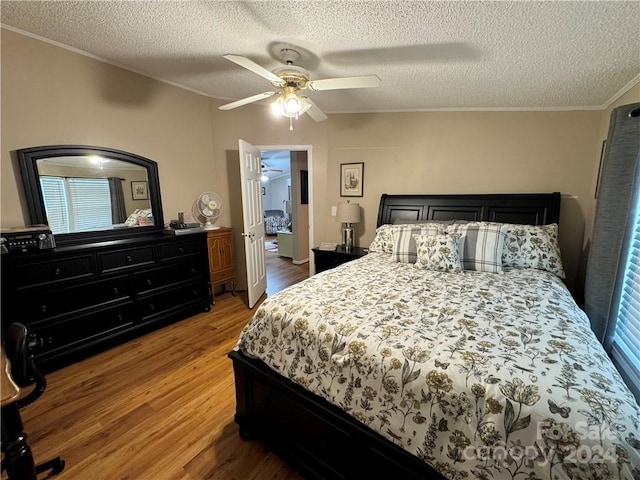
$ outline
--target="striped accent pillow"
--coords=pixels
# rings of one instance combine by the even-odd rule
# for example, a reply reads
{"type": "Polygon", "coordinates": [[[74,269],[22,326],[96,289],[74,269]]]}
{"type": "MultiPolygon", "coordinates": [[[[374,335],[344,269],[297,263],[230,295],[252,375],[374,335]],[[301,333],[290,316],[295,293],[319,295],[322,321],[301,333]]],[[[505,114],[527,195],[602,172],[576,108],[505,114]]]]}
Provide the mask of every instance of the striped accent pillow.
{"type": "Polygon", "coordinates": [[[483,271],[493,273],[502,273],[502,254],[508,226],[507,224],[489,223],[471,223],[469,224],[454,225],[447,228],[448,233],[457,233],[462,235],[460,243],[460,257],[464,270],[483,271]]]}
{"type": "Polygon", "coordinates": [[[415,263],[417,259],[417,246],[414,235],[439,235],[444,233],[444,226],[437,224],[424,224],[422,225],[399,225],[393,226],[393,247],[391,260],[395,262],[406,263],[415,263]]]}

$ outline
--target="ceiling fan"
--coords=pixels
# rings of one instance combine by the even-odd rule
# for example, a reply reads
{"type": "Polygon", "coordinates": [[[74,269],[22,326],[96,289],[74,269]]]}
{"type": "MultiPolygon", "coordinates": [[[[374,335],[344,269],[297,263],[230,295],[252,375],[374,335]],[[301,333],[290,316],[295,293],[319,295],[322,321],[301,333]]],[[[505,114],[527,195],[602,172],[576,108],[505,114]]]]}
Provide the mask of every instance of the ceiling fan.
{"type": "Polygon", "coordinates": [[[261,166],[261,170],[263,173],[267,172],[271,172],[282,173],[283,171],[284,170],[280,169],[271,168],[263,163],[261,166]]]}
{"type": "Polygon", "coordinates": [[[281,90],[264,92],[220,106],[220,110],[229,110],[278,95],[277,99],[271,104],[274,111],[283,116],[290,118],[290,129],[293,129],[291,121],[306,113],[317,122],[326,120],[327,116],[306,96],[298,93],[302,90],[322,91],[327,90],[376,87],[380,85],[380,78],[375,75],[310,80],[310,76],[307,71],[293,64],[299,59],[300,53],[293,49],[287,48],[281,48],[280,53],[286,66],[270,71],[249,59],[239,55],[227,54],[224,58],[257,74],[270,81],[272,85],[281,90]]]}

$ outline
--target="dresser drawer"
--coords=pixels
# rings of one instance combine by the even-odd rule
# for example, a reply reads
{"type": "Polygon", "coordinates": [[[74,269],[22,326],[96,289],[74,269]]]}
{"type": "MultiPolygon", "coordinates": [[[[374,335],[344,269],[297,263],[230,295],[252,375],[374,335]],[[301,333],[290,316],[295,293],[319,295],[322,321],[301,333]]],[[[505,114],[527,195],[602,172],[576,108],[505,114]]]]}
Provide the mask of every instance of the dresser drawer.
{"type": "Polygon", "coordinates": [[[90,255],[71,257],[36,263],[28,263],[12,269],[12,276],[11,280],[18,289],[47,283],[93,276],[90,255]]]}
{"type": "Polygon", "coordinates": [[[208,292],[209,286],[207,282],[194,282],[193,284],[187,285],[150,296],[140,298],[137,302],[140,317],[142,317],[142,321],[148,320],[158,315],[167,313],[184,307],[193,303],[201,302],[210,295],[208,292]]]}
{"type": "Polygon", "coordinates": [[[201,251],[202,241],[198,234],[198,238],[183,241],[160,245],[160,260],[162,261],[200,255],[201,251]]]}
{"type": "Polygon", "coordinates": [[[166,287],[172,285],[192,281],[203,276],[206,272],[205,268],[206,264],[191,262],[186,263],[179,263],[170,266],[168,265],[161,268],[147,270],[142,272],[138,272],[134,274],[134,284],[138,289],[139,295],[144,295],[157,289],[166,287]]]}
{"type": "Polygon", "coordinates": [[[50,322],[44,326],[31,328],[30,332],[43,339],[45,345],[36,355],[36,363],[39,358],[48,356],[58,351],[81,345],[86,348],[96,341],[133,325],[134,311],[132,302],[128,302],[118,306],[85,315],[75,316],[63,322],[50,322]]]}
{"type": "Polygon", "coordinates": [[[18,302],[21,306],[20,310],[21,322],[27,325],[34,325],[43,320],[52,320],[58,317],[75,313],[91,308],[95,309],[112,303],[124,301],[130,298],[129,283],[127,277],[120,276],[106,280],[41,292],[33,289],[19,293],[18,302]]]}
{"type": "Polygon", "coordinates": [[[115,271],[154,263],[153,247],[151,246],[144,247],[125,249],[112,252],[99,254],[100,272],[106,272],[115,271]]]}

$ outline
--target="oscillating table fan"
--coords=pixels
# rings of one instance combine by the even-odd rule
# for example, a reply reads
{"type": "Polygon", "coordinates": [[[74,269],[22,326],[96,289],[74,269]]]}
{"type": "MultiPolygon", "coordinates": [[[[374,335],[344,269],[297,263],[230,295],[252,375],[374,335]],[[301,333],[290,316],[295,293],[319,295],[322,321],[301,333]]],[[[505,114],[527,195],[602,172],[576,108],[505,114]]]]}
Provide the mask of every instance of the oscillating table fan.
{"type": "Polygon", "coordinates": [[[194,218],[203,225],[205,230],[211,230],[218,229],[221,227],[213,225],[222,212],[222,201],[218,194],[211,192],[205,192],[200,194],[193,204],[192,211],[194,218]]]}

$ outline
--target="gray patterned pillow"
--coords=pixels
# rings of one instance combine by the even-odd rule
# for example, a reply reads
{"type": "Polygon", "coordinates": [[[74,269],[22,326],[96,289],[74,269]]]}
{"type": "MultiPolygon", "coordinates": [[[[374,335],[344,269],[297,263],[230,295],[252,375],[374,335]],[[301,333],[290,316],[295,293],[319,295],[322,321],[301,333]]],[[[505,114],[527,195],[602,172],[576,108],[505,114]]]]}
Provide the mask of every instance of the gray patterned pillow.
{"type": "Polygon", "coordinates": [[[460,234],[462,235],[460,255],[463,268],[467,270],[483,271],[493,273],[502,273],[502,258],[503,250],[508,224],[493,223],[485,222],[472,222],[465,224],[457,224],[447,227],[447,232],[460,234]]]}
{"type": "Polygon", "coordinates": [[[415,268],[454,273],[462,273],[462,268],[459,256],[459,249],[460,235],[454,234],[445,234],[441,235],[415,235],[414,239],[417,245],[417,260],[415,264],[415,268]]]}
{"type": "Polygon", "coordinates": [[[554,224],[534,226],[528,225],[506,224],[507,228],[506,237],[502,257],[502,262],[505,269],[517,268],[515,269],[530,268],[548,271],[563,279],[566,277],[563,268],[558,240],[558,225],[554,224]]]}
{"type": "Polygon", "coordinates": [[[394,232],[400,229],[411,227],[428,227],[437,226],[438,230],[438,233],[444,233],[444,226],[432,223],[416,224],[408,224],[397,224],[396,225],[386,224],[382,225],[376,229],[376,234],[373,241],[369,247],[369,252],[378,252],[392,254],[394,241],[393,236],[394,232]]]}
{"type": "Polygon", "coordinates": [[[420,225],[414,224],[412,225],[394,225],[393,230],[393,243],[392,256],[391,260],[395,262],[406,263],[415,263],[417,258],[417,245],[414,236],[419,235],[438,235],[444,233],[444,226],[437,224],[424,224],[420,225]]]}

